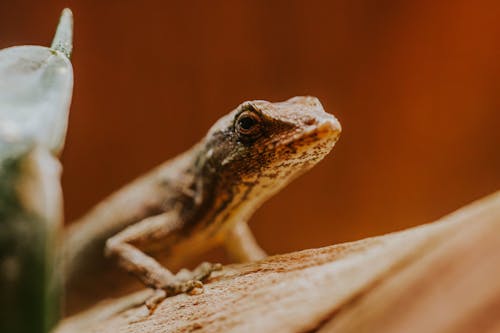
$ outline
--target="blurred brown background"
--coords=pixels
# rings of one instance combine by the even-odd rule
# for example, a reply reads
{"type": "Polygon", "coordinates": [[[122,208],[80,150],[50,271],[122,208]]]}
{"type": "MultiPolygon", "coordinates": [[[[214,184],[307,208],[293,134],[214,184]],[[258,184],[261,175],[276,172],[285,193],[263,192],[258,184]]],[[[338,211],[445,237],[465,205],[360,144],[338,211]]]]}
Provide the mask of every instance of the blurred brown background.
{"type": "Polygon", "coordinates": [[[216,119],[247,99],[283,100],[296,95],[310,94],[319,97],[327,110],[339,118],[343,126],[343,134],[333,153],[323,162],[271,200],[255,215],[251,224],[262,246],[271,254],[331,244],[389,232],[431,221],[471,201],[500,188],[500,3],[496,1],[267,1],[96,1],[18,1],[0,0],[0,48],[24,44],[49,45],[62,7],[69,6],[75,15],[74,57],[75,84],[67,144],[63,155],[65,204],[67,221],[76,218],[109,193],[154,166],[186,149],[199,139],[216,119]]]}

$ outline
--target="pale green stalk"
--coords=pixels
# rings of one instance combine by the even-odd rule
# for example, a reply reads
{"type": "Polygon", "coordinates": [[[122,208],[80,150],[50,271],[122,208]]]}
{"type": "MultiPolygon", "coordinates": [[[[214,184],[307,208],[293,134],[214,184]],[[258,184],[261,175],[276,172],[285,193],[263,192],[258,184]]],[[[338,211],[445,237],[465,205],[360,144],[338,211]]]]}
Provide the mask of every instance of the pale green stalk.
{"type": "Polygon", "coordinates": [[[0,332],[48,332],[56,322],[59,314],[61,292],[60,273],[58,266],[58,234],[62,225],[62,196],[60,186],[60,166],[57,156],[62,149],[65,137],[73,84],[73,73],[69,58],[72,47],[72,15],[70,9],[64,9],[51,48],[39,46],[19,46],[0,50],[0,332]]]}

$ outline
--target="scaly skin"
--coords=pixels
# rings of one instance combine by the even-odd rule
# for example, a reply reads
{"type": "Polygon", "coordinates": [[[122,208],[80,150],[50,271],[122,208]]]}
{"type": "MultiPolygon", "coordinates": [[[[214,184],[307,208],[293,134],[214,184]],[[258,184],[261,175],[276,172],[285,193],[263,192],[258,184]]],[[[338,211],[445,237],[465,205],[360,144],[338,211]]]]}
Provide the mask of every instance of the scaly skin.
{"type": "Polygon", "coordinates": [[[185,153],[159,167],[120,190],[97,206],[70,228],[67,239],[66,251],[69,286],[78,285],[78,281],[92,279],[109,265],[103,257],[105,247],[107,256],[116,258],[121,267],[137,276],[142,283],[152,288],[165,290],[168,295],[184,292],[201,285],[200,281],[218,268],[205,263],[192,272],[184,270],[175,275],[151,257],[166,252],[171,267],[178,267],[181,262],[222,243],[236,261],[247,261],[261,258],[266,255],[257,245],[246,224],[253,212],[266,200],[298,176],[311,168],[329,153],[338,139],[341,131],[339,122],[331,115],[324,111],[319,101],[313,97],[295,97],[284,102],[274,103],[263,101],[246,102],[216,122],[202,141],[185,153]]]}

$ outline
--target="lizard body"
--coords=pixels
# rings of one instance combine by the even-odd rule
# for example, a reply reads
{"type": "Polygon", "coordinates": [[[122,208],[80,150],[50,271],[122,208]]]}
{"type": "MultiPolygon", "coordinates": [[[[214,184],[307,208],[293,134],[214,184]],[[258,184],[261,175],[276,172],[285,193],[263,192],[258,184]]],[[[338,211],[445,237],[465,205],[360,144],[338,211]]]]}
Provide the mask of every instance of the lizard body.
{"type": "Polygon", "coordinates": [[[175,276],[151,257],[161,252],[168,254],[170,264],[176,266],[182,261],[222,243],[236,262],[262,258],[265,254],[256,243],[246,223],[254,211],[267,199],[295,178],[315,165],[332,149],[340,134],[340,125],[334,117],[324,111],[319,100],[313,97],[295,97],[284,102],[274,103],[259,101],[245,102],[215,123],[204,138],[190,150],[167,162],[120,190],[98,205],[71,227],[67,235],[66,250],[67,275],[69,286],[75,280],[86,279],[80,275],[90,266],[95,266],[95,262],[105,262],[103,254],[105,249],[108,256],[116,258],[120,266],[138,277],[145,285],[157,289],[164,289],[171,293],[183,292],[199,285],[199,281],[208,275],[216,267],[205,264],[191,272],[183,270],[175,276]]]}

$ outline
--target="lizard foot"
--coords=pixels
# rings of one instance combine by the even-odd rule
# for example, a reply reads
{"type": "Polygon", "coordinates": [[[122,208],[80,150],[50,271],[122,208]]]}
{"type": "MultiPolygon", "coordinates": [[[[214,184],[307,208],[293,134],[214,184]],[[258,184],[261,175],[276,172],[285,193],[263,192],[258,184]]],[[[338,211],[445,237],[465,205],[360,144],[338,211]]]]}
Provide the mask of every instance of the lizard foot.
{"type": "Polygon", "coordinates": [[[211,264],[213,263],[204,262],[199,265],[192,271],[185,269],[181,269],[175,276],[177,280],[184,281],[193,280],[197,281],[201,281],[209,277],[212,272],[221,270],[223,266],[219,263],[211,264]]]}
{"type": "Polygon", "coordinates": [[[192,270],[182,269],[175,275],[175,279],[173,281],[166,284],[162,288],[156,289],[154,294],[150,298],[146,300],[145,304],[149,310],[150,314],[152,314],[156,308],[165,298],[182,293],[196,293],[203,288],[203,283],[202,281],[209,277],[212,272],[222,270],[222,265],[218,263],[214,264],[204,262],[192,270]]]}

